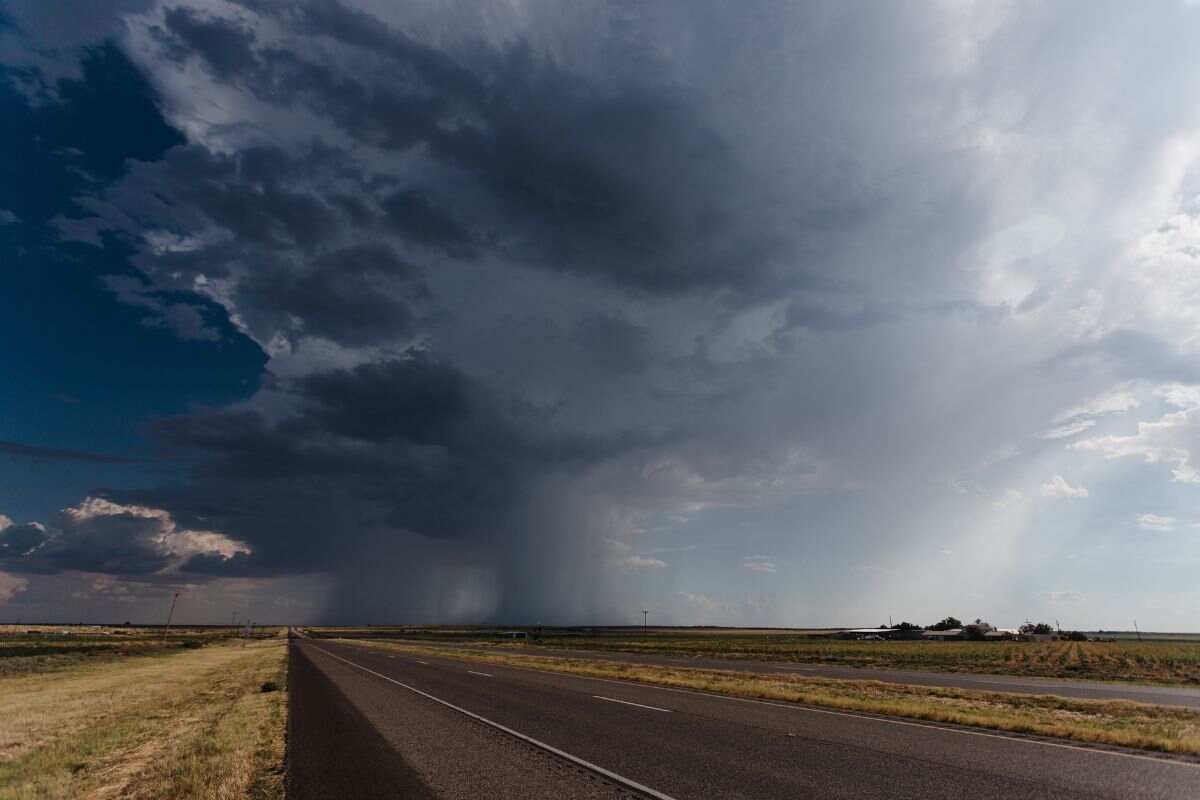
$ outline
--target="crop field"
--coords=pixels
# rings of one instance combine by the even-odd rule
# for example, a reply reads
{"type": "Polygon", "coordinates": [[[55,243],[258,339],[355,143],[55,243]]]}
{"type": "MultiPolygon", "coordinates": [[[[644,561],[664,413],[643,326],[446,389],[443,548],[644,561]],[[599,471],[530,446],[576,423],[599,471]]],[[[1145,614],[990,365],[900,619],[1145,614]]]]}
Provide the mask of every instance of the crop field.
{"type": "Polygon", "coordinates": [[[500,641],[495,630],[460,628],[401,628],[313,629],[311,634],[363,639],[386,639],[482,645],[636,653],[683,657],[750,660],[873,668],[1156,683],[1174,685],[1200,685],[1200,641],[1134,641],[1122,639],[1099,642],[1044,641],[1014,642],[843,641],[789,631],[701,630],[651,629],[646,633],[624,629],[610,629],[592,633],[567,632],[548,628],[527,643],[500,641]]]}
{"type": "Polygon", "coordinates": [[[286,717],[286,640],[277,629],[256,639],[236,640],[228,630],[129,631],[119,634],[75,628],[65,637],[59,628],[31,633],[9,629],[0,632],[0,800],[44,798],[156,798],[179,797],[277,800],[283,797],[283,754],[286,717]]]}
{"type": "Polygon", "coordinates": [[[873,668],[922,670],[1200,685],[1200,642],[1079,642],[1057,641],[1027,642],[934,642],[912,641],[879,642],[845,641],[799,637],[652,635],[648,636],[546,637],[540,641],[544,646],[609,651],[838,665],[873,668]]]}

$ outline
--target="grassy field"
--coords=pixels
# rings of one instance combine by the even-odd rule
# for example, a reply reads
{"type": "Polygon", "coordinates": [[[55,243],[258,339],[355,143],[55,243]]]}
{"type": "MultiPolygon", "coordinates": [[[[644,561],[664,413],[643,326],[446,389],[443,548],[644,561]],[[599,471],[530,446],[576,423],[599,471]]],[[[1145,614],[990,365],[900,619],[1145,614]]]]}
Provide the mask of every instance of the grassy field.
{"type": "MultiPolygon", "coordinates": [[[[1081,679],[1200,686],[1200,641],[1128,641],[1080,642],[1056,641],[1004,642],[855,641],[831,639],[792,631],[756,631],[721,629],[651,629],[647,632],[613,629],[598,633],[564,633],[548,628],[536,639],[516,646],[650,654],[683,657],[752,660],[874,668],[1081,679]]],[[[475,628],[376,627],[311,629],[310,635],[490,645],[512,647],[496,637],[496,632],[475,628]]]]}
{"type": "Polygon", "coordinates": [[[210,643],[233,638],[237,632],[227,628],[174,628],[170,630],[131,627],[61,626],[40,625],[32,626],[0,625],[0,677],[33,673],[50,672],[90,663],[95,664],[134,656],[167,654],[183,649],[194,649],[210,643]]]}
{"type": "MultiPolygon", "coordinates": [[[[885,669],[914,669],[948,672],[1144,682],[1148,684],[1200,686],[1200,642],[1185,640],[1154,642],[1120,639],[1110,642],[858,642],[814,636],[798,631],[754,631],[719,628],[696,630],[673,628],[644,632],[627,628],[610,628],[596,632],[568,632],[548,627],[536,638],[515,646],[649,654],[666,656],[788,662],[885,669]]],[[[412,640],[416,642],[505,645],[493,632],[483,628],[395,627],[376,626],[365,628],[310,628],[313,636],[412,640]]]]}
{"type": "Polygon", "coordinates": [[[79,635],[50,643],[37,641],[37,634],[15,643],[8,636],[0,640],[5,656],[0,659],[0,800],[31,800],[35,798],[249,798],[275,800],[283,797],[284,732],[286,721],[286,641],[281,632],[269,638],[236,641],[221,632],[134,633],[115,647],[98,647],[94,637],[79,635]]]}
{"type": "Polygon", "coordinates": [[[1078,642],[1056,641],[1032,642],[868,642],[774,636],[769,637],[730,635],[725,637],[664,635],[654,636],[544,638],[543,646],[701,657],[744,659],[881,668],[1162,683],[1167,684],[1200,685],[1200,643],[1180,642],[1078,642]]]}
{"type": "Polygon", "coordinates": [[[791,675],[763,674],[683,667],[658,667],[599,660],[586,660],[541,656],[509,649],[490,651],[467,651],[424,644],[353,640],[359,645],[544,671],[641,682],[649,684],[859,712],[877,713],[928,721],[959,724],[1190,755],[1200,755],[1200,713],[1186,709],[1118,701],[1109,702],[1078,700],[1053,696],[1037,696],[899,685],[870,681],[832,680],[791,675]]]}

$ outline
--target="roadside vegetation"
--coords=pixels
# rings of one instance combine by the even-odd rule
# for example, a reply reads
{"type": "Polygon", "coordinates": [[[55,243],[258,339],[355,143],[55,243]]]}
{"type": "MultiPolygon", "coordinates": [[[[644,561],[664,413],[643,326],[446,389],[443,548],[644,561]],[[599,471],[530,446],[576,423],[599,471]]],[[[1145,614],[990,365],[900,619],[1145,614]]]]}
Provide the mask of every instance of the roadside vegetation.
{"type": "Polygon", "coordinates": [[[1072,641],[993,642],[853,641],[780,636],[760,637],[731,635],[723,637],[703,636],[594,637],[544,638],[540,644],[550,647],[666,655],[687,657],[759,660],[888,669],[901,669],[1192,685],[1200,685],[1200,642],[1072,641]]]}
{"type": "Polygon", "coordinates": [[[513,650],[475,651],[416,644],[354,640],[355,644],[398,651],[581,676],[634,681],[648,684],[857,712],[883,714],[933,722],[950,723],[1181,754],[1200,755],[1200,713],[1187,709],[1120,701],[1088,701],[1048,695],[1029,695],[891,684],[874,681],[824,679],[792,675],[763,674],[685,667],[662,667],[597,660],[586,660],[527,654],[513,650]]]}
{"type": "Polygon", "coordinates": [[[278,800],[283,797],[284,732],[286,723],[286,640],[279,630],[257,639],[235,640],[225,633],[176,631],[170,634],[131,635],[128,646],[96,648],[96,642],[83,634],[47,644],[3,642],[5,656],[0,659],[0,800],[31,800],[35,798],[204,798],[278,800]]]}
{"type": "Polygon", "coordinates": [[[365,629],[312,629],[311,635],[467,644],[506,649],[568,649],[699,658],[752,660],[854,667],[1132,682],[1200,686],[1200,641],[963,641],[858,641],[833,639],[790,631],[660,631],[562,635],[553,629],[522,642],[506,641],[479,629],[375,628],[365,629]]]}
{"type": "Polygon", "coordinates": [[[237,633],[227,628],[176,628],[165,631],[161,629],[117,626],[0,625],[0,677],[57,671],[85,664],[96,664],[138,656],[163,655],[235,637],[237,633]]]}

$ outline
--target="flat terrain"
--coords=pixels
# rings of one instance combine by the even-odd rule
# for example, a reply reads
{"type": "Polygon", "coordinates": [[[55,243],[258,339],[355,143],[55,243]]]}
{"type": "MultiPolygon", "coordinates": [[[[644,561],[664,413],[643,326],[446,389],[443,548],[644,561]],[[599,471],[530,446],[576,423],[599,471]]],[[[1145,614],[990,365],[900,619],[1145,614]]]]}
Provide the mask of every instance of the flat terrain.
{"type": "MultiPolygon", "coordinates": [[[[594,634],[565,635],[552,628],[537,639],[537,646],[548,649],[636,654],[705,660],[770,662],[883,670],[1152,683],[1200,687],[1200,641],[1148,641],[1124,640],[1097,642],[1044,641],[1014,642],[844,641],[805,635],[797,631],[700,630],[619,631],[594,634]]],[[[496,633],[474,629],[373,628],[365,629],[314,629],[313,634],[359,638],[384,638],[499,645],[496,633]]]]}
{"type": "Polygon", "coordinates": [[[539,645],[455,642],[370,638],[362,641],[457,649],[465,652],[503,654],[535,658],[611,662],[669,668],[681,666],[691,668],[769,674],[778,674],[857,681],[876,681],[901,685],[1039,695],[1047,694],[1084,700],[1125,701],[1200,709],[1200,687],[1174,684],[1141,684],[1123,681],[1109,682],[1077,678],[1071,680],[973,673],[886,669],[732,659],[629,653],[621,651],[554,648],[539,645]]]}
{"type": "MultiPolygon", "coordinates": [[[[585,677],[539,672],[329,641],[298,640],[292,645],[310,668],[308,683],[293,687],[293,711],[321,693],[338,692],[355,716],[345,722],[367,741],[375,735],[389,746],[373,750],[372,763],[387,761],[397,786],[367,787],[357,797],[404,796],[405,780],[417,780],[421,797],[549,797],[640,796],[621,781],[633,781],[663,798],[771,798],[792,797],[891,798],[1194,798],[1200,796],[1200,764],[1145,755],[882,718],[585,677]],[[586,782],[587,768],[569,768],[566,754],[609,773],[586,782]],[[553,759],[538,749],[538,742],[565,754],[553,759]],[[487,724],[505,725],[507,734],[487,724]]],[[[316,748],[306,754],[307,787],[320,787],[320,776],[344,769],[341,750],[316,748]]],[[[316,790],[310,795],[297,783],[300,798],[337,796],[316,790]]]]}
{"type": "Polygon", "coordinates": [[[40,641],[37,634],[20,634],[20,641],[4,640],[6,656],[0,662],[0,798],[259,798],[271,800],[282,797],[283,734],[286,715],[285,666],[286,641],[281,635],[242,642],[212,631],[176,631],[169,634],[140,632],[114,646],[80,634],[40,641]]]}

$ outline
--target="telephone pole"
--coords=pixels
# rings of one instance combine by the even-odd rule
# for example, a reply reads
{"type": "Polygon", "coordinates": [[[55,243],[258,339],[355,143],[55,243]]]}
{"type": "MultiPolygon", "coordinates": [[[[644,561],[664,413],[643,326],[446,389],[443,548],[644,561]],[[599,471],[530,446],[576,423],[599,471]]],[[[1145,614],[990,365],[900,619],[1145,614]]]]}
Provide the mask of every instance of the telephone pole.
{"type": "Polygon", "coordinates": [[[180,595],[180,592],[175,592],[172,601],[163,634],[164,638],[169,630],[177,601],[180,595]]]}
{"type": "Polygon", "coordinates": [[[648,610],[642,610],[644,618],[644,622],[643,627],[645,633],[647,632],[648,618],[648,610]]]}

